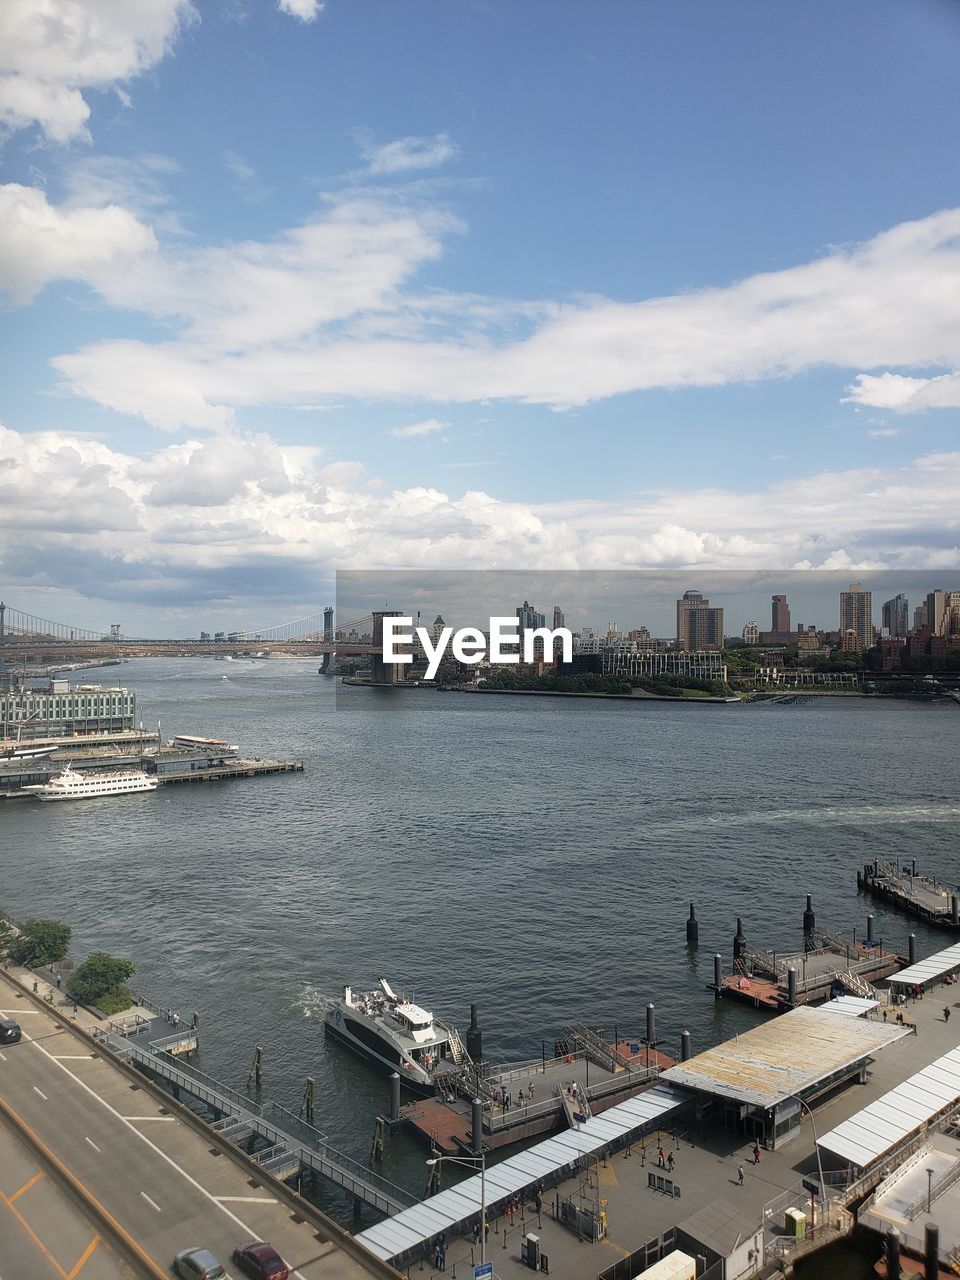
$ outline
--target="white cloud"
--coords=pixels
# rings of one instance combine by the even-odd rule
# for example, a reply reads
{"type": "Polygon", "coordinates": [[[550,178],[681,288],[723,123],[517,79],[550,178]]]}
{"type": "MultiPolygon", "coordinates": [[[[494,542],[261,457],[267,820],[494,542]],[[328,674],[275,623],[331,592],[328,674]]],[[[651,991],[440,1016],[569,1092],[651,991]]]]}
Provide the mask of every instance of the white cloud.
{"type": "Polygon", "coordinates": [[[9,132],[37,124],[51,142],[63,143],[86,138],[90,107],[82,90],[114,88],[154,66],[168,52],[182,26],[196,17],[189,0],[5,0],[0,7],[0,128],[9,132]]]}
{"type": "Polygon", "coordinates": [[[152,255],[156,248],[154,233],[127,210],[118,206],[57,208],[50,205],[43,191],[17,184],[0,185],[0,290],[17,303],[29,302],[46,283],[60,279],[81,280],[102,291],[108,287],[106,277],[111,271],[123,272],[135,261],[152,255]]]}
{"type": "MultiPolygon", "coordinates": [[[[960,209],[945,211],[792,269],[750,277],[730,286],[632,302],[590,298],[567,302],[508,302],[423,288],[415,277],[442,256],[444,240],[461,226],[443,210],[399,200],[394,193],[358,189],[328,200],[320,214],[269,239],[200,247],[181,238],[156,250],[142,221],[123,211],[56,208],[31,188],[6,188],[22,216],[13,236],[0,225],[0,284],[21,299],[61,273],[91,283],[109,304],[167,322],[160,341],[98,341],[52,361],[71,389],[104,405],[169,428],[222,426],[243,405],[318,405],[348,397],[449,403],[505,399],[566,409],[627,392],[785,378],[816,367],[855,369],[960,367],[960,209]],[[80,215],[118,220],[105,234],[84,235],[80,215]]],[[[960,404],[960,373],[925,378],[887,371],[858,374],[848,397],[852,403],[902,411],[960,404]]]]}
{"type": "Polygon", "coordinates": [[[887,372],[879,376],[859,374],[844,400],[858,405],[892,410],[898,412],[916,412],[934,408],[960,408],[960,371],[924,379],[887,372]]]}
{"type": "Polygon", "coordinates": [[[277,6],[278,10],[307,23],[314,21],[323,11],[325,7],[325,0],[277,0],[277,6]]]}
{"type": "Polygon", "coordinates": [[[420,437],[446,429],[449,424],[440,421],[436,419],[427,419],[410,425],[392,429],[390,433],[394,437],[403,439],[407,438],[420,437]]]}
{"type": "Polygon", "coordinates": [[[387,175],[403,172],[436,168],[457,155],[459,149],[446,133],[442,132],[430,137],[407,136],[379,146],[367,143],[362,150],[368,162],[369,172],[374,175],[387,175]]]}
{"type": "Polygon", "coordinates": [[[900,429],[891,427],[876,427],[868,429],[868,435],[873,438],[877,439],[892,438],[900,434],[900,429]]]}
{"type": "Polygon", "coordinates": [[[322,457],[315,448],[285,448],[265,435],[186,441],[161,448],[145,459],[125,455],[96,440],[55,431],[24,435],[0,427],[0,558],[11,595],[18,584],[139,601],[158,593],[187,607],[224,592],[249,605],[264,590],[295,596],[337,567],[531,568],[626,568],[955,567],[960,559],[960,520],[956,500],[960,476],[960,452],[926,455],[905,466],[821,472],[746,493],[720,489],[663,491],[632,500],[541,503],[506,502],[477,489],[451,493],[420,486],[379,494],[357,461],[322,457]]]}

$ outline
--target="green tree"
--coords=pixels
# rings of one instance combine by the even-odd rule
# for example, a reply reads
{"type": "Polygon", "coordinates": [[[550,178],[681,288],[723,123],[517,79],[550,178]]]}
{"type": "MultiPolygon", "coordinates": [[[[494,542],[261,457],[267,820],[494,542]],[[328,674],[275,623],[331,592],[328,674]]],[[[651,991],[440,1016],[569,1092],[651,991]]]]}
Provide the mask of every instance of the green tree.
{"type": "Polygon", "coordinates": [[[58,920],[30,918],[22,924],[20,934],[14,939],[8,954],[14,963],[33,968],[52,964],[63,960],[67,955],[72,931],[70,926],[58,920]]]}
{"type": "Polygon", "coordinates": [[[14,929],[4,915],[0,911],[0,963],[6,960],[16,936],[14,929]]]}
{"type": "Polygon", "coordinates": [[[133,1001],[130,993],[125,990],[124,984],[135,971],[135,965],[128,960],[102,951],[93,951],[70,978],[69,986],[70,994],[85,1002],[96,1005],[109,1014],[129,1006],[133,1001]]]}

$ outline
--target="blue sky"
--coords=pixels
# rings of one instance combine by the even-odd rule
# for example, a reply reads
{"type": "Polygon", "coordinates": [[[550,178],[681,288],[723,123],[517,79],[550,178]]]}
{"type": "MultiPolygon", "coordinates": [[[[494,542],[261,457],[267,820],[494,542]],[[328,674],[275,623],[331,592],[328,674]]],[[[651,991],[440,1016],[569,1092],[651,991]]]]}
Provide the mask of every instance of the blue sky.
{"type": "Polygon", "coordinates": [[[330,597],[336,568],[926,568],[949,576],[959,560],[960,180],[956,157],[960,9],[949,3],[570,3],[212,0],[8,0],[0,17],[0,326],[0,585],[21,609],[94,627],[120,616],[131,631],[256,623],[311,611],[330,597]]]}

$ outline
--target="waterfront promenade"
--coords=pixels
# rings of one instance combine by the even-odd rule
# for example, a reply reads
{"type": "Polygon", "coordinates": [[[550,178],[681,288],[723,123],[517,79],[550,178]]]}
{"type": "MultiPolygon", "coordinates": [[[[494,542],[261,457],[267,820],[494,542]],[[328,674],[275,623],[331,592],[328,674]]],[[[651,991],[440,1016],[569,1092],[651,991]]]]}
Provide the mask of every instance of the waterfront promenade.
{"type": "MultiPolygon", "coordinates": [[[[617,1152],[544,1194],[543,1211],[538,1217],[529,1200],[511,1220],[490,1210],[487,1255],[499,1277],[519,1279],[530,1271],[520,1258],[522,1238],[530,1231],[539,1236],[541,1252],[547,1256],[550,1276],[565,1280],[589,1278],[707,1208],[715,1222],[730,1225],[727,1244],[759,1227],[768,1209],[767,1245],[780,1235],[784,1208],[795,1207],[810,1213],[810,1199],[801,1179],[818,1179],[813,1127],[805,1116],[797,1137],[773,1151],[761,1150],[759,1164],[753,1164],[753,1140],[709,1126],[700,1131],[683,1123],[651,1134],[628,1150],[617,1152]],[[582,1242],[554,1216],[558,1197],[587,1205],[602,1202],[608,1234],[597,1243],[582,1242]],[[659,1146],[674,1157],[675,1169],[668,1175],[680,1193],[674,1197],[648,1187],[650,1174],[666,1173],[656,1167],[659,1146]],[[744,1168],[744,1185],[738,1185],[738,1169],[744,1168]]],[[[960,1015],[944,1022],[944,1007],[956,999],[955,988],[940,988],[908,1006],[909,1018],[918,1031],[877,1052],[865,1085],[853,1084],[815,1109],[813,1122],[820,1136],[956,1045],[960,1039],[960,1015]]],[[[445,1272],[467,1277],[480,1255],[468,1238],[449,1241],[445,1272]]],[[[424,1261],[423,1277],[435,1275],[431,1258],[424,1261]]],[[[715,1230],[717,1244],[723,1243],[724,1227],[715,1230]]],[[[837,1215],[827,1214],[828,1232],[837,1215]]],[[[786,1236],[781,1237],[788,1257],[790,1249],[786,1236]]],[[[411,1274],[420,1274],[414,1262],[411,1274]]]]}
{"type": "Polygon", "coordinates": [[[168,1276],[173,1254],[186,1247],[207,1246],[226,1262],[235,1246],[250,1238],[268,1239],[291,1265],[291,1275],[304,1280],[348,1280],[366,1275],[390,1276],[396,1273],[358,1247],[348,1234],[203,1127],[197,1119],[134,1070],[114,1060],[89,1036],[96,1020],[82,1010],[73,1026],[72,1005],[52,1009],[5,973],[0,973],[0,1016],[13,1017],[23,1026],[23,1040],[0,1053],[0,1146],[16,1152],[24,1178],[9,1190],[16,1178],[5,1165],[1,1189],[25,1218],[52,1184],[57,1204],[69,1190],[71,1209],[57,1208],[58,1221],[69,1222],[73,1238],[60,1255],[52,1255],[49,1240],[60,1239],[51,1222],[43,1226],[48,1239],[32,1234],[5,1202],[0,1209],[13,1219],[8,1231],[17,1241],[17,1256],[38,1257],[37,1267],[18,1273],[42,1277],[44,1264],[52,1276],[112,1278],[128,1274],[106,1249],[101,1263],[99,1243],[79,1268],[77,1264],[95,1234],[104,1237],[138,1276],[168,1276]]]}

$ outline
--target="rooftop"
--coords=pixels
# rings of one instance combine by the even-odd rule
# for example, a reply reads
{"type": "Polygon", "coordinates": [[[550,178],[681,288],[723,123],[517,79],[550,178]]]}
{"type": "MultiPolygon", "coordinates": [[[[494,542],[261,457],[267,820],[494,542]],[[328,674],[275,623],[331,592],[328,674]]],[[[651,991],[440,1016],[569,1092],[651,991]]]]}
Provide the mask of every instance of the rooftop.
{"type": "Polygon", "coordinates": [[[906,1028],[840,1015],[827,1009],[801,1006],[663,1072],[663,1080],[703,1092],[766,1108],[773,1106],[829,1077],[870,1057],[874,1052],[910,1034],[906,1028]]]}

